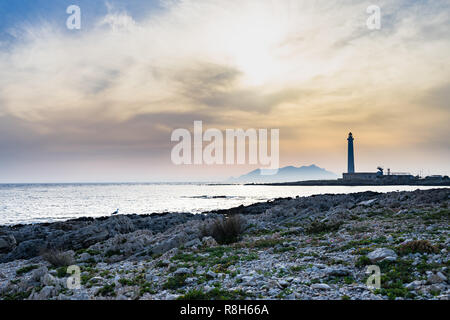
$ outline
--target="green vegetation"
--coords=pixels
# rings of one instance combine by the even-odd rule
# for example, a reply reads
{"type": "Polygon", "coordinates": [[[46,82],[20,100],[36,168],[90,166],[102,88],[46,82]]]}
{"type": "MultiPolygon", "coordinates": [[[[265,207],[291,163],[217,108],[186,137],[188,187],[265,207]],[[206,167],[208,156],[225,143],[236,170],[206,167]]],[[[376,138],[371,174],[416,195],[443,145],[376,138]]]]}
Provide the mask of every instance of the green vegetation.
{"type": "Polygon", "coordinates": [[[291,271],[295,273],[296,272],[303,271],[307,269],[308,267],[312,266],[310,263],[309,265],[305,265],[295,266],[291,267],[291,271]]]}
{"type": "MultiPolygon", "coordinates": [[[[176,260],[186,262],[190,262],[195,261],[196,257],[198,257],[194,254],[190,253],[178,253],[172,257],[172,260],[176,260]]],[[[161,266],[166,266],[168,265],[162,262],[161,261],[161,266]]]]}
{"type": "Polygon", "coordinates": [[[178,300],[242,300],[249,296],[241,290],[231,291],[223,290],[219,288],[215,288],[210,291],[206,293],[200,290],[192,290],[188,291],[185,295],[179,297],[178,300]]]}
{"type": "Polygon", "coordinates": [[[163,286],[164,289],[173,289],[171,290],[177,289],[184,286],[185,285],[185,281],[187,277],[187,275],[183,274],[177,274],[173,276],[168,278],[166,283],[163,286]]]}
{"type": "Polygon", "coordinates": [[[349,276],[345,277],[344,276],[344,280],[343,278],[345,284],[351,284],[355,282],[355,279],[353,277],[349,276]]]}
{"type": "Polygon", "coordinates": [[[30,295],[31,294],[31,290],[27,290],[29,291],[19,291],[13,294],[5,294],[0,297],[5,300],[23,300],[27,299],[30,295]]]}
{"type": "Polygon", "coordinates": [[[283,247],[278,249],[274,249],[274,253],[282,253],[290,251],[295,251],[296,249],[295,247],[291,246],[287,247],[283,247]]]}
{"type": "Polygon", "coordinates": [[[90,266],[84,266],[86,267],[82,267],[81,281],[81,284],[89,288],[92,286],[89,282],[92,277],[94,277],[98,270],[90,266]],[[84,274],[84,271],[88,272],[86,273],[88,274],[84,274]]]}
{"type": "Polygon", "coordinates": [[[126,286],[138,286],[140,287],[139,292],[140,297],[146,293],[154,294],[156,292],[153,288],[153,285],[145,280],[145,273],[141,273],[139,274],[133,278],[122,278],[118,281],[121,285],[126,286]]]}
{"type": "Polygon", "coordinates": [[[438,253],[439,249],[435,246],[431,244],[428,240],[416,240],[414,241],[410,241],[400,246],[397,251],[401,254],[418,253],[438,253]]]}
{"type": "Polygon", "coordinates": [[[67,267],[61,267],[56,270],[57,272],[57,276],[58,278],[62,278],[66,276],[67,274],[67,267]]]}
{"type": "Polygon", "coordinates": [[[251,236],[259,237],[260,236],[270,235],[276,232],[277,232],[277,230],[267,229],[257,229],[259,230],[255,230],[248,233],[251,236]]]}
{"type": "Polygon", "coordinates": [[[116,295],[115,291],[114,293],[115,287],[115,283],[111,283],[113,284],[106,285],[99,289],[98,293],[96,294],[98,295],[106,297],[115,297],[116,295]]]}
{"type": "Polygon", "coordinates": [[[284,236],[297,236],[303,234],[303,233],[302,229],[293,229],[295,230],[290,230],[282,232],[281,235],[284,236]]]}
{"type": "Polygon", "coordinates": [[[16,273],[17,276],[20,276],[29,272],[33,270],[38,268],[38,266],[36,265],[28,265],[30,266],[26,266],[17,270],[16,273]]]}
{"type": "Polygon", "coordinates": [[[305,229],[306,233],[311,234],[315,234],[326,233],[335,231],[339,230],[339,229],[343,223],[341,222],[326,222],[314,221],[305,229]]]}
{"type": "Polygon", "coordinates": [[[357,260],[355,264],[356,267],[362,267],[367,266],[372,264],[371,260],[366,256],[360,256],[357,260]]]}
{"type": "Polygon", "coordinates": [[[145,294],[146,293],[155,294],[156,292],[153,288],[152,284],[148,282],[145,282],[145,283],[141,285],[140,292],[140,294],[141,296],[145,294]]]}
{"type": "MultiPolygon", "coordinates": [[[[168,263],[164,261],[161,260],[157,262],[155,266],[158,268],[160,268],[167,267],[168,265],[168,263]]],[[[191,256],[193,256],[192,254],[191,256]]]]}
{"type": "Polygon", "coordinates": [[[250,248],[254,248],[261,249],[274,247],[279,244],[283,244],[282,243],[287,240],[279,239],[261,239],[251,243],[247,243],[246,246],[250,248]]]}
{"type": "Polygon", "coordinates": [[[343,282],[344,283],[349,285],[350,284],[355,283],[356,280],[351,276],[339,277],[341,276],[329,276],[327,280],[327,283],[330,284],[335,284],[343,282]]]}
{"type": "MultiPolygon", "coordinates": [[[[178,261],[185,262],[187,267],[191,265],[210,266],[221,265],[226,268],[238,262],[240,259],[238,255],[236,255],[240,252],[233,248],[229,247],[218,246],[204,249],[203,253],[208,255],[201,255],[189,253],[179,253],[175,255],[172,259],[174,261],[178,261]],[[224,255],[227,254],[227,256],[224,255]]],[[[180,265],[176,266],[180,268],[180,265]]]]}
{"type": "Polygon", "coordinates": [[[409,298],[410,299],[414,297],[414,294],[404,287],[404,285],[411,282],[415,280],[413,276],[414,268],[410,261],[399,260],[394,262],[387,261],[379,262],[378,264],[380,267],[382,275],[381,276],[381,288],[374,293],[379,293],[383,295],[386,295],[389,299],[393,300],[397,297],[409,298]]]}
{"type": "Polygon", "coordinates": [[[108,258],[113,256],[116,255],[120,255],[123,253],[119,250],[109,250],[105,253],[105,257],[109,257],[108,258]]]}
{"type": "Polygon", "coordinates": [[[446,208],[445,209],[441,209],[436,211],[430,212],[424,212],[422,215],[422,219],[425,220],[436,220],[441,221],[450,219],[450,210],[446,208]]]}
{"type": "Polygon", "coordinates": [[[366,254],[374,249],[376,244],[384,244],[388,241],[387,240],[385,236],[380,236],[382,237],[357,240],[349,241],[344,245],[340,247],[334,248],[329,251],[344,251],[355,248],[358,248],[353,251],[354,254],[366,254]]]}
{"type": "Polygon", "coordinates": [[[259,258],[258,254],[254,253],[251,253],[242,257],[241,258],[240,260],[244,261],[248,261],[257,260],[259,258]]]}
{"type": "Polygon", "coordinates": [[[125,286],[139,286],[144,284],[145,282],[145,274],[143,273],[141,273],[139,274],[133,278],[123,278],[119,279],[119,283],[120,283],[125,286]]]}

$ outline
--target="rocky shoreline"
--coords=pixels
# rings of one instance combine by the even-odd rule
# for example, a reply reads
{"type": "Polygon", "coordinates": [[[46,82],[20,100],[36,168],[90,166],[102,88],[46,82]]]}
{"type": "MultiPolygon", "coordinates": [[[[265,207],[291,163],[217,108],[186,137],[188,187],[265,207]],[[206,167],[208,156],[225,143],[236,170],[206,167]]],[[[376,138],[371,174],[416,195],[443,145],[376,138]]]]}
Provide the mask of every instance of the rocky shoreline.
{"type": "Polygon", "coordinates": [[[28,225],[0,226],[0,299],[72,299],[76,300],[97,299],[345,299],[449,299],[450,287],[448,280],[449,252],[450,188],[408,192],[375,193],[371,192],[278,199],[264,203],[196,215],[176,213],[145,215],[122,215],[100,218],[83,218],[62,222],[28,225]],[[232,243],[218,244],[215,238],[205,235],[205,228],[224,216],[240,215],[242,219],[242,234],[232,243]],[[378,290],[365,285],[369,276],[366,272],[369,265],[379,266],[381,273],[381,286],[378,290]],[[71,289],[66,285],[70,276],[67,272],[68,263],[80,267],[81,288],[71,289]]]}

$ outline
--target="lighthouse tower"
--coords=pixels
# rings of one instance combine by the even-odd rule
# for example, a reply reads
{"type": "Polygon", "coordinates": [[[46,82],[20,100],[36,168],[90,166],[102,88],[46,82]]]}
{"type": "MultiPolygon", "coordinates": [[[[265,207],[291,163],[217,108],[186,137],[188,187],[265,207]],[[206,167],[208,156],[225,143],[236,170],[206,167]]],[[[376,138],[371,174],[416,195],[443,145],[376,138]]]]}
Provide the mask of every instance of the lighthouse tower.
{"type": "Polygon", "coordinates": [[[351,132],[350,132],[347,141],[348,139],[348,173],[353,173],[355,172],[354,163],[354,150],[353,143],[354,139],[351,132]]]}

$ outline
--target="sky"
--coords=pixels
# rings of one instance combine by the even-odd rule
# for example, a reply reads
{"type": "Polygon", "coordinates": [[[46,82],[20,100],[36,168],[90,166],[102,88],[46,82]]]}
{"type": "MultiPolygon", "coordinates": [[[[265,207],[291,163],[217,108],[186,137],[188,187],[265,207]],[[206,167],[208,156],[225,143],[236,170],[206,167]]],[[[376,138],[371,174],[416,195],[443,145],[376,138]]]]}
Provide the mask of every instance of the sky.
{"type": "Polygon", "coordinates": [[[231,129],[279,129],[280,166],[316,165],[339,174],[346,171],[347,134],[351,130],[355,138],[355,171],[376,171],[377,166],[415,174],[450,174],[450,1],[438,0],[429,1],[279,0],[216,0],[104,1],[0,0],[0,182],[132,182],[218,180],[243,174],[260,166],[256,165],[174,165],[171,160],[171,133],[178,128],[193,130],[193,121],[203,121],[204,128],[231,129]],[[68,30],[66,8],[73,3],[81,8],[81,30],[68,30]],[[381,29],[370,30],[366,24],[370,4],[381,8],[381,29]]]}

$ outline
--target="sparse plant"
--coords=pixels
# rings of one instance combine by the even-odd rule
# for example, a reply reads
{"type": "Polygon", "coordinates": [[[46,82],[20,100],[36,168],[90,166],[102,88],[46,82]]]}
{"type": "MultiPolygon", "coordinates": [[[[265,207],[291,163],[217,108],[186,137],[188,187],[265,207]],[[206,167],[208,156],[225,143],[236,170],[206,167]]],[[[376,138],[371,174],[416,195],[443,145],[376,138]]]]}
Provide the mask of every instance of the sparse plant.
{"type": "Polygon", "coordinates": [[[172,277],[170,277],[168,278],[166,283],[163,286],[164,289],[170,289],[174,290],[182,287],[185,285],[185,281],[187,277],[187,275],[183,274],[177,274],[172,277]]]}
{"type": "Polygon", "coordinates": [[[177,300],[241,300],[248,297],[250,295],[241,290],[228,291],[219,288],[215,288],[207,292],[201,290],[195,289],[189,291],[183,295],[177,298],[177,300]]]}
{"type": "Polygon", "coordinates": [[[362,267],[367,266],[372,264],[371,260],[368,257],[364,255],[359,257],[358,258],[355,264],[356,267],[362,267]]]}
{"type": "Polygon", "coordinates": [[[322,222],[315,220],[317,221],[313,221],[306,229],[306,233],[312,234],[325,233],[339,230],[339,229],[342,224],[342,222],[322,222]]]}
{"type": "Polygon", "coordinates": [[[30,265],[25,267],[24,267],[17,270],[16,273],[17,276],[20,276],[29,272],[33,270],[38,268],[38,266],[36,265],[30,265]]]}
{"type": "Polygon", "coordinates": [[[435,246],[431,244],[428,240],[413,240],[415,241],[410,241],[400,246],[398,250],[400,254],[417,253],[438,253],[439,249],[435,246]]]}
{"type": "Polygon", "coordinates": [[[67,267],[60,267],[56,270],[57,274],[56,274],[58,278],[62,278],[66,276],[67,274],[67,267]]]}
{"type": "Polygon", "coordinates": [[[113,284],[109,284],[105,285],[98,290],[97,295],[105,297],[114,297],[116,296],[115,289],[115,283],[111,283],[113,284]]]}
{"type": "Polygon", "coordinates": [[[280,245],[285,241],[282,239],[271,238],[269,239],[262,239],[247,243],[245,247],[261,249],[274,247],[278,245],[280,245]]]}
{"type": "Polygon", "coordinates": [[[109,250],[105,253],[105,257],[109,258],[116,255],[120,255],[123,253],[119,250],[109,250]]]}
{"type": "Polygon", "coordinates": [[[230,244],[238,241],[245,229],[246,221],[242,216],[238,215],[232,215],[230,216],[216,219],[215,221],[207,225],[202,227],[201,232],[203,236],[211,236],[220,244],[230,244]]]}

